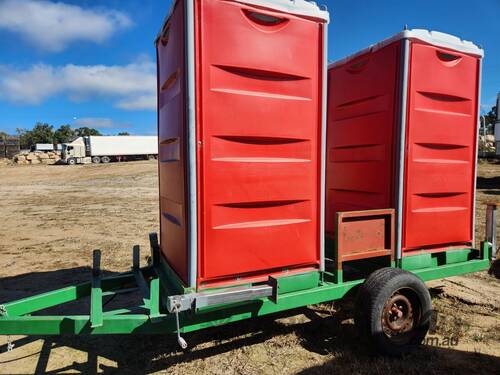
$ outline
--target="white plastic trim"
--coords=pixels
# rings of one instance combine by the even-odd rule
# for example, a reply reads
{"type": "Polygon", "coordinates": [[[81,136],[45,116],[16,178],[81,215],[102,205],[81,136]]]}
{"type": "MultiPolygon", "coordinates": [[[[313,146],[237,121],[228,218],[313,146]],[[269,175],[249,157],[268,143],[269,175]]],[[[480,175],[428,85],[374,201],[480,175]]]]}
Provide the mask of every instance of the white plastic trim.
{"type": "Polygon", "coordinates": [[[322,20],[325,22],[329,22],[329,13],[325,10],[321,10],[315,2],[302,0],[233,0],[236,2],[263,7],[266,8],[295,15],[311,17],[322,20]]]}
{"type": "Polygon", "coordinates": [[[195,75],[195,32],[194,9],[194,0],[186,0],[185,17],[185,36],[186,44],[185,53],[186,65],[187,95],[186,99],[187,105],[187,119],[186,124],[187,128],[188,158],[188,180],[189,198],[188,205],[189,209],[188,236],[188,282],[190,287],[195,288],[197,284],[197,269],[198,261],[197,257],[198,247],[198,212],[197,189],[196,130],[196,98],[195,75]]]}
{"type": "Polygon", "coordinates": [[[477,76],[478,81],[477,96],[478,100],[477,104],[476,133],[476,141],[474,159],[474,185],[472,201],[472,246],[475,247],[476,245],[476,237],[475,233],[476,227],[476,206],[477,184],[478,163],[479,141],[480,119],[481,100],[482,78],[482,60],[479,61],[478,78],[477,76]]]}
{"type": "Polygon", "coordinates": [[[326,161],[327,139],[326,141],[327,133],[327,107],[328,63],[328,24],[323,24],[323,44],[322,89],[322,111],[321,134],[321,167],[320,210],[320,271],[325,271],[325,250],[326,246],[325,239],[325,228],[326,206],[326,161]]]}
{"type": "Polygon", "coordinates": [[[400,260],[402,257],[402,242],[403,224],[404,180],[405,174],[406,134],[408,91],[410,43],[408,39],[403,39],[401,43],[401,66],[400,89],[399,96],[400,102],[399,106],[400,110],[400,115],[398,127],[399,136],[398,153],[399,155],[397,169],[398,167],[396,200],[396,260],[400,260]]]}
{"type": "MultiPolygon", "coordinates": [[[[304,16],[318,19],[328,23],[330,19],[328,11],[320,9],[316,3],[312,1],[298,0],[232,0],[244,4],[257,6],[291,14],[300,16],[304,16]]],[[[170,18],[178,0],[174,0],[168,13],[163,22],[160,30],[155,39],[155,45],[162,34],[163,29],[170,18]]],[[[194,0],[187,0],[192,1],[194,0]]]]}
{"type": "Polygon", "coordinates": [[[374,52],[392,43],[403,39],[414,40],[418,40],[431,45],[439,47],[451,49],[456,51],[481,57],[481,59],[484,55],[484,51],[472,42],[464,40],[452,35],[436,31],[431,31],[423,29],[414,29],[412,30],[405,30],[397,34],[378,43],[373,44],[366,48],[353,54],[334,62],[329,65],[330,68],[342,65],[354,59],[359,56],[370,52],[374,52]]]}

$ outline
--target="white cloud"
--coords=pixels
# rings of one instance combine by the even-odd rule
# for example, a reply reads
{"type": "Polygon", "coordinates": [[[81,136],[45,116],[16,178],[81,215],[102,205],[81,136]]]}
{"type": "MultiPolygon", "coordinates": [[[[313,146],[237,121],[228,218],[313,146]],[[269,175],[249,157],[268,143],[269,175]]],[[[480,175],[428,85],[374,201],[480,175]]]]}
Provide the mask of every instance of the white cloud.
{"type": "Polygon", "coordinates": [[[118,102],[116,106],[119,108],[129,110],[156,110],[157,104],[157,99],[156,94],[148,94],[146,95],[142,95],[125,99],[118,102]]]}
{"type": "Polygon", "coordinates": [[[0,0],[0,28],[19,34],[30,43],[39,48],[55,52],[63,50],[70,42],[81,41],[103,42],[119,29],[130,27],[133,23],[126,14],[116,10],[101,8],[85,9],[79,6],[43,0],[0,0]]]}
{"type": "Polygon", "coordinates": [[[63,94],[68,96],[72,101],[83,101],[97,97],[111,98],[116,101],[115,106],[119,108],[131,110],[156,110],[156,72],[155,65],[146,59],[127,65],[97,65],[87,66],[70,64],[56,67],[44,64],[37,64],[25,70],[14,69],[6,66],[0,67],[0,98],[13,102],[24,104],[40,104],[54,95],[63,94]]]}
{"type": "Polygon", "coordinates": [[[2,67],[0,71],[0,96],[4,97],[15,102],[24,102],[32,104],[37,104],[50,96],[55,94],[61,90],[61,82],[57,80],[56,74],[53,68],[49,66],[40,64],[36,65],[25,71],[17,71],[13,70],[8,67],[2,67]]]}
{"type": "Polygon", "coordinates": [[[73,122],[74,127],[86,127],[102,129],[103,128],[126,128],[130,127],[130,124],[120,124],[114,123],[113,119],[107,118],[100,118],[89,117],[85,118],[81,118],[77,119],[73,122]]]}

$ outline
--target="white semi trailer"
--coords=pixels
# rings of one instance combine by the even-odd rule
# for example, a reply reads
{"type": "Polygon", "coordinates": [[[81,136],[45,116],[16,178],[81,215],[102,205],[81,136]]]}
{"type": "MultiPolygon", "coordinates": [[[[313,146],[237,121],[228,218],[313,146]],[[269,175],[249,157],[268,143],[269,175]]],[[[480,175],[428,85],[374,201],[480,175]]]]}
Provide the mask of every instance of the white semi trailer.
{"type": "Polygon", "coordinates": [[[33,152],[37,151],[44,152],[61,151],[61,149],[62,145],[60,144],[55,145],[51,143],[37,143],[31,147],[30,151],[33,152]]]}
{"type": "Polygon", "coordinates": [[[74,141],[63,145],[61,160],[69,165],[91,163],[108,163],[114,161],[122,161],[144,159],[152,160],[157,158],[158,154],[158,140],[156,136],[87,136],[78,138],[74,141]]]}

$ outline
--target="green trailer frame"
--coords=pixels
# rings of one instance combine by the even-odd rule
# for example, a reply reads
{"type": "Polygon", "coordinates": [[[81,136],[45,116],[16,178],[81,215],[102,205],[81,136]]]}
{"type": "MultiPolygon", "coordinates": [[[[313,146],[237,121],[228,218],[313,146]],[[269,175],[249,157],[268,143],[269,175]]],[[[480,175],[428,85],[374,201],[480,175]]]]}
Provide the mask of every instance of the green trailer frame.
{"type": "MultiPolygon", "coordinates": [[[[246,286],[250,291],[263,286],[272,288],[272,294],[265,297],[249,297],[241,301],[233,301],[197,308],[176,310],[171,307],[172,296],[192,296],[194,291],[184,288],[176,275],[160,257],[156,233],[150,237],[151,247],[151,261],[147,267],[139,268],[139,248],[135,246],[131,271],[109,277],[102,277],[100,269],[100,251],[94,251],[94,265],[91,280],[85,283],[56,290],[0,305],[0,335],[42,335],[157,334],[184,333],[306,306],[340,299],[364,282],[364,278],[346,280],[335,270],[322,272],[316,271],[276,278],[266,282],[246,286]],[[103,307],[103,298],[122,293],[127,293],[132,290],[141,291],[143,301],[141,305],[106,311],[103,307]],[[88,315],[44,315],[42,310],[85,298],[90,297],[90,311],[88,315]],[[180,322],[178,330],[176,316],[180,322]]],[[[391,266],[411,271],[425,281],[484,270],[489,267],[493,246],[489,241],[485,241],[479,250],[471,248],[455,249],[437,253],[421,253],[417,255],[404,257],[398,262],[392,262],[388,256],[372,260],[371,268],[391,266]]],[[[214,289],[205,294],[217,293],[221,289],[214,289]]]]}

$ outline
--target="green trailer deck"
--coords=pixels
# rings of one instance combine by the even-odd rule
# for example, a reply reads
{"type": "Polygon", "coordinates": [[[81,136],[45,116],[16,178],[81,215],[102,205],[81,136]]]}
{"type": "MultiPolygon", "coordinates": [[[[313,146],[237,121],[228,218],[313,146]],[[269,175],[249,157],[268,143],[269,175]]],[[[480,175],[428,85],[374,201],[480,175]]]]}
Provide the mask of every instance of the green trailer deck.
{"type": "MultiPolygon", "coordinates": [[[[193,293],[189,289],[185,289],[172,271],[159,255],[155,240],[156,236],[152,235],[152,263],[143,269],[137,266],[138,254],[137,247],[134,252],[135,264],[129,272],[109,277],[101,277],[99,267],[99,251],[94,252],[94,266],[91,280],[85,283],[60,289],[0,305],[0,335],[13,335],[146,334],[168,334],[177,332],[175,313],[169,312],[167,306],[169,296],[193,293]],[[143,305],[107,311],[103,310],[103,299],[113,295],[131,291],[138,290],[143,294],[143,305]],[[91,298],[91,307],[88,315],[44,315],[40,313],[46,309],[87,297],[91,298]]],[[[317,271],[278,278],[275,284],[276,296],[251,299],[246,301],[204,307],[179,312],[180,332],[189,332],[314,304],[338,300],[363,283],[363,279],[336,282],[339,278],[335,270],[322,272],[317,271]]],[[[481,250],[471,248],[450,250],[438,253],[424,253],[412,256],[404,257],[397,267],[412,272],[425,281],[485,270],[489,267],[492,247],[488,242],[484,242],[481,250]]],[[[249,286],[257,287],[263,283],[249,286]]]]}
{"type": "MultiPolygon", "coordinates": [[[[268,280],[225,287],[197,290],[187,288],[161,255],[157,233],[150,234],[151,255],[146,266],[140,268],[140,247],[134,246],[132,254],[132,266],[129,272],[103,277],[101,269],[101,251],[95,250],[93,254],[93,266],[90,280],[85,283],[56,290],[0,305],[0,335],[93,335],[116,334],[176,334],[179,345],[186,349],[187,344],[180,334],[316,304],[339,300],[352,293],[358,293],[355,315],[359,327],[363,327],[367,337],[386,354],[401,354],[414,341],[422,342],[429,327],[431,311],[431,298],[423,282],[488,269],[494,257],[496,233],[496,204],[488,204],[485,240],[477,250],[472,247],[424,250],[398,258],[394,256],[393,210],[352,211],[345,216],[372,223],[375,219],[381,226],[374,231],[373,226],[337,227],[338,237],[344,236],[343,241],[336,238],[326,244],[326,269],[292,274],[283,273],[278,277],[269,276],[268,280]],[[90,299],[88,314],[54,314],[61,305],[90,299]],[[113,308],[105,308],[115,296],[137,293],[142,297],[140,303],[113,308]],[[373,244],[373,240],[378,240],[380,248],[367,247],[359,249],[359,241],[373,244]]],[[[14,348],[9,341],[8,350],[14,348]]]]}

